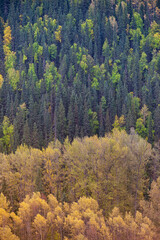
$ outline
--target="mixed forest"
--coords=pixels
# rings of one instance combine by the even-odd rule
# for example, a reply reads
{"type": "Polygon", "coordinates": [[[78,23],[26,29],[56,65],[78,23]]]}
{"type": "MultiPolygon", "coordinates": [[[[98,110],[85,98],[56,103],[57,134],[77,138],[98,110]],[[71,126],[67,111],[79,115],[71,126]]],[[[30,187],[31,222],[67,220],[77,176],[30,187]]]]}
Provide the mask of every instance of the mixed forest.
{"type": "Polygon", "coordinates": [[[160,78],[160,0],[7,0],[0,0],[0,7],[0,240],[142,240],[155,240],[160,239],[160,78]]]}

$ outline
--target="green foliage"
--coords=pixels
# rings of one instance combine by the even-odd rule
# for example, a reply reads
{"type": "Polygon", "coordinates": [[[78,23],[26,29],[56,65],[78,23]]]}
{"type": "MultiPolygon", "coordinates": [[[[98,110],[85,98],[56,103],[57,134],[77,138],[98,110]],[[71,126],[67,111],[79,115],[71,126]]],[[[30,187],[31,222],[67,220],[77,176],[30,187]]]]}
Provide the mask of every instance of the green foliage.
{"type": "MultiPolygon", "coordinates": [[[[95,133],[104,136],[106,131],[111,131],[114,126],[115,116],[125,116],[124,127],[129,134],[130,128],[136,128],[137,119],[144,117],[140,115],[140,106],[146,105],[151,113],[151,117],[147,116],[144,126],[146,128],[148,141],[152,143],[160,138],[159,128],[158,105],[160,101],[159,94],[160,89],[159,80],[160,59],[159,54],[160,25],[159,16],[158,2],[149,0],[144,2],[133,1],[87,0],[52,1],[48,0],[22,1],[19,5],[17,1],[9,1],[6,10],[2,0],[0,7],[1,16],[0,27],[0,77],[0,103],[0,124],[6,114],[13,123],[17,115],[19,105],[25,102],[28,112],[21,128],[21,133],[14,132],[14,151],[18,144],[22,143],[24,132],[32,132],[35,122],[37,126],[40,147],[44,147],[54,137],[61,136],[61,129],[57,130],[56,123],[60,99],[62,99],[65,115],[65,133],[72,141],[76,135],[81,137],[95,133]],[[94,122],[92,118],[96,119],[95,130],[91,130],[90,119],[94,122]],[[90,117],[87,111],[91,110],[90,117]],[[28,121],[28,126],[24,125],[28,121]]],[[[33,144],[32,138],[29,144],[33,144]]]]}
{"type": "Polygon", "coordinates": [[[37,80],[37,75],[36,75],[34,63],[30,64],[29,63],[28,75],[31,81],[32,81],[36,82],[37,80]]]}
{"type": "Polygon", "coordinates": [[[87,62],[86,55],[82,55],[82,60],[80,61],[80,65],[84,72],[87,73],[87,69],[88,67],[87,62]]]}
{"type": "Polygon", "coordinates": [[[14,68],[10,68],[9,70],[8,68],[8,77],[10,84],[15,91],[17,89],[17,85],[20,79],[19,73],[18,69],[17,72],[14,68]]]}
{"type": "Polygon", "coordinates": [[[112,130],[116,129],[120,130],[124,129],[125,119],[124,120],[124,115],[122,115],[119,119],[117,115],[116,114],[115,119],[115,120],[113,124],[114,129],[112,130]]]}
{"type": "Polygon", "coordinates": [[[52,61],[53,60],[56,58],[57,54],[57,46],[55,44],[51,44],[48,48],[49,53],[52,61]]]}
{"type": "Polygon", "coordinates": [[[99,123],[97,117],[97,113],[92,111],[90,108],[88,112],[90,121],[91,132],[93,136],[94,135],[96,134],[99,127],[99,123]]]}
{"type": "Polygon", "coordinates": [[[27,59],[27,56],[25,55],[23,55],[23,62],[24,64],[27,59]]]}
{"type": "Polygon", "coordinates": [[[89,36],[93,39],[94,38],[93,25],[93,23],[91,19],[86,19],[86,21],[85,22],[81,24],[81,30],[84,35],[87,27],[89,34],[89,36]]]}
{"type": "Polygon", "coordinates": [[[15,64],[16,58],[15,52],[11,52],[8,56],[7,54],[5,65],[6,69],[6,71],[11,68],[14,68],[15,64]]]}
{"type": "Polygon", "coordinates": [[[8,117],[5,116],[3,120],[2,125],[3,136],[4,137],[0,138],[0,142],[2,143],[2,147],[3,147],[1,150],[7,153],[10,153],[12,149],[13,145],[13,137],[14,129],[12,124],[10,124],[10,122],[8,118],[8,117]]]}
{"type": "Polygon", "coordinates": [[[120,80],[121,76],[118,71],[118,67],[116,63],[114,63],[113,66],[111,78],[111,82],[112,80],[113,84],[117,84],[120,80]]]}
{"type": "Polygon", "coordinates": [[[136,131],[141,137],[146,138],[147,136],[147,130],[144,124],[143,125],[143,120],[144,119],[141,118],[137,119],[136,126],[136,131]]]}
{"type": "Polygon", "coordinates": [[[136,23],[136,27],[140,29],[142,32],[143,28],[143,21],[139,13],[135,12],[134,13],[133,15],[136,23]]]}
{"type": "Polygon", "coordinates": [[[55,66],[54,62],[50,63],[50,65],[47,61],[45,69],[45,73],[44,76],[47,89],[47,91],[54,87],[54,86],[56,87],[58,85],[61,78],[60,74],[57,72],[57,68],[55,66]]]}
{"type": "Polygon", "coordinates": [[[159,50],[160,48],[160,31],[159,24],[157,22],[153,21],[150,28],[149,33],[146,38],[146,41],[148,41],[150,46],[152,49],[156,49],[159,50]]]}
{"type": "Polygon", "coordinates": [[[152,0],[139,1],[135,0],[118,1],[106,0],[26,0],[20,1],[0,0],[0,7],[0,151],[6,154],[0,153],[0,189],[11,203],[7,205],[4,195],[0,195],[0,238],[28,240],[33,239],[50,239],[79,240],[96,239],[101,240],[142,239],[146,240],[160,239],[159,235],[155,235],[154,228],[150,219],[158,226],[159,180],[151,185],[152,179],[156,180],[159,175],[159,149],[160,127],[160,14],[158,7],[160,1],[152,0]],[[136,209],[140,209],[140,200],[144,200],[143,215],[136,209]],[[33,193],[37,191],[42,193],[33,193]]]}
{"type": "Polygon", "coordinates": [[[147,56],[145,52],[142,52],[142,53],[139,63],[140,71],[143,72],[143,71],[148,69],[147,56]]]}
{"type": "Polygon", "coordinates": [[[34,42],[33,45],[33,50],[34,54],[37,54],[37,56],[42,56],[43,52],[43,47],[41,46],[36,42],[34,42]]]}

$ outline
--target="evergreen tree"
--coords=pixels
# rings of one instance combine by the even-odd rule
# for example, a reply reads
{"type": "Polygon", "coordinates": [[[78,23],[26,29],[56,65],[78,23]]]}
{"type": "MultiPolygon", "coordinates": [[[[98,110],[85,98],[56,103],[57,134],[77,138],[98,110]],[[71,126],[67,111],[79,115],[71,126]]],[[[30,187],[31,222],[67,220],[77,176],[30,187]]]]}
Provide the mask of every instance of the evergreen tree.
{"type": "Polygon", "coordinates": [[[110,132],[111,130],[111,125],[109,113],[109,112],[108,108],[106,112],[105,126],[105,132],[110,132]]]}
{"type": "Polygon", "coordinates": [[[66,130],[67,125],[66,124],[65,109],[61,98],[60,101],[57,111],[56,116],[56,135],[58,139],[62,142],[64,141],[67,135],[66,136],[66,132],[67,128],[66,130]]]}
{"type": "Polygon", "coordinates": [[[154,119],[155,131],[155,135],[157,140],[160,139],[160,107],[159,104],[155,110],[154,115],[154,119]]]}
{"type": "Polygon", "coordinates": [[[32,144],[33,148],[39,148],[40,144],[39,146],[39,138],[38,129],[36,123],[34,123],[33,127],[32,140],[32,144]]]}
{"type": "Polygon", "coordinates": [[[23,137],[22,142],[28,146],[31,146],[31,140],[30,129],[28,124],[28,120],[27,119],[24,125],[23,132],[23,137]]]}

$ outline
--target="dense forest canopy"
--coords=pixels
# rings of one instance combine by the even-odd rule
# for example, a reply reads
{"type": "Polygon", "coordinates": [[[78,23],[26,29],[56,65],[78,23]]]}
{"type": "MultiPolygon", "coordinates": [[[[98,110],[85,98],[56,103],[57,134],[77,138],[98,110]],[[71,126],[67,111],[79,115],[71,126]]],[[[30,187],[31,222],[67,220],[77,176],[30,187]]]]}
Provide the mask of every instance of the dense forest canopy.
{"type": "Polygon", "coordinates": [[[12,240],[29,240],[33,239],[38,240],[106,240],[156,240],[160,238],[160,209],[159,205],[160,191],[160,157],[160,146],[158,145],[152,150],[151,145],[145,140],[136,134],[128,135],[125,131],[114,128],[113,132],[102,138],[95,136],[82,139],[78,138],[74,139],[72,145],[67,138],[63,145],[58,141],[51,142],[47,148],[42,150],[30,148],[26,146],[20,146],[15,153],[7,155],[1,153],[0,158],[0,239],[5,240],[12,238],[12,240]]]}
{"type": "Polygon", "coordinates": [[[94,135],[103,136],[112,129],[115,119],[123,118],[123,127],[128,133],[134,128],[138,134],[152,143],[160,138],[160,31],[160,2],[147,0],[143,1],[129,0],[124,1],[98,0],[68,0],[64,1],[56,0],[32,0],[20,1],[2,0],[0,10],[0,113],[0,150],[7,153],[12,151],[22,144],[39,148],[46,147],[54,138],[63,142],[67,135],[71,141],[76,137],[90,136],[94,135]]]}
{"type": "Polygon", "coordinates": [[[155,240],[160,239],[160,78],[160,0],[7,0],[0,0],[0,7],[0,240],[143,240],[155,240]]]}

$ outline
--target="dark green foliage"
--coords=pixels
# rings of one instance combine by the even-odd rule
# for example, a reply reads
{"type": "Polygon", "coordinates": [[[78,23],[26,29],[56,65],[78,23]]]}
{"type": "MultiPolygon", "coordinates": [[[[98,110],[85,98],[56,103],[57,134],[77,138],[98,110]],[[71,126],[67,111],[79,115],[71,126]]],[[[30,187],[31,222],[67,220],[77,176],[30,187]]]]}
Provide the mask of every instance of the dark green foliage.
{"type": "Polygon", "coordinates": [[[28,146],[32,145],[31,144],[31,138],[30,131],[28,123],[28,121],[27,119],[24,125],[23,133],[23,137],[22,142],[28,146]]]}
{"type": "MultiPolygon", "coordinates": [[[[137,128],[140,132],[143,126],[140,118],[140,109],[145,103],[151,113],[144,128],[146,132],[141,134],[152,143],[159,139],[160,133],[159,125],[160,83],[160,42],[160,25],[158,11],[155,12],[147,2],[137,5],[132,1],[115,1],[107,0],[87,1],[81,0],[73,1],[69,0],[63,1],[38,0],[20,1],[2,0],[0,4],[0,72],[4,80],[0,92],[0,125],[6,115],[14,127],[14,151],[21,143],[42,148],[50,141],[57,138],[62,142],[68,135],[70,142],[77,136],[95,135],[104,136],[106,132],[111,131],[115,116],[125,115],[125,129],[129,132],[131,127],[137,128]],[[6,54],[4,47],[4,30],[6,21],[11,28],[11,38],[8,48],[10,52],[6,54]],[[14,67],[7,70],[7,66],[11,63],[15,52],[14,67]]],[[[159,0],[156,7],[160,7],[159,0]]]]}
{"type": "Polygon", "coordinates": [[[34,123],[32,135],[32,146],[35,148],[39,148],[40,144],[39,146],[39,138],[38,129],[36,123],[34,123]]]}
{"type": "Polygon", "coordinates": [[[56,131],[57,131],[56,135],[58,139],[62,142],[64,141],[67,135],[66,123],[65,110],[62,100],[61,98],[60,101],[60,102],[57,109],[56,116],[56,131]]]}

